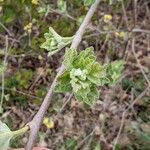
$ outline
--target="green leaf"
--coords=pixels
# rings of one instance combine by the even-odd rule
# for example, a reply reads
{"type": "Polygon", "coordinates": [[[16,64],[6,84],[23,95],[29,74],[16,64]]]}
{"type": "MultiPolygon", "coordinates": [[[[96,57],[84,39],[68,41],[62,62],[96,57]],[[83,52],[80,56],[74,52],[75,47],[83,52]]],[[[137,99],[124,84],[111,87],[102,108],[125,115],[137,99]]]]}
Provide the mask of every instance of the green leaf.
{"type": "Polygon", "coordinates": [[[66,68],[65,73],[62,74],[58,79],[58,83],[55,89],[55,91],[61,92],[65,91],[72,90],[78,100],[83,102],[89,105],[92,105],[98,97],[97,89],[96,89],[95,85],[98,85],[98,82],[100,85],[100,75],[103,67],[101,68],[100,69],[100,65],[97,61],[96,63],[96,58],[94,55],[93,47],[88,47],[90,48],[87,48],[83,51],[78,54],[76,50],[74,49],[66,49],[64,60],[65,70],[66,68]],[[68,88],[68,89],[66,88],[67,86],[68,88]]]}
{"type": "Polygon", "coordinates": [[[69,81],[70,81],[70,75],[68,71],[66,71],[59,77],[58,77],[57,81],[58,79],[57,83],[58,82],[54,90],[56,92],[62,93],[66,92],[70,92],[72,89],[71,85],[69,81]]]}
{"type": "Polygon", "coordinates": [[[67,149],[70,150],[74,150],[76,148],[77,144],[77,140],[74,139],[74,138],[70,138],[66,140],[65,143],[67,149]]]}
{"type": "Polygon", "coordinates": [[[86,103],[86,104],[91,106],[92,105],[94,104],[99,97],[99,94],[97,88],[94,86],[92,86],[92,87],[80,90],[80,92],[76,93],[75,94],[76,99],[80,102],[82,102],[86,103]]]}
{"type": "Polygon", "coordinates": [[[64,61],[63,62],[66,68],[68,69],[72,69],[73,67],[73,62],[76,58],[77,56],[77,51],[75,49],[71,49],[67,48],[66,49],[64,57],[64,61]]]}
{"type": "Polygon", "coordinates": [[[107,72],[107,76],[109,80],[110,80],[109,85],[114,86],[119,80],[121,76],[121,73],[124,68],[125,62],[121,60],[112,62],[108,65],[107,72]]]}
{"type": "Polygon", "coordinates": [[[69,44],[70,44],[73,38],[74,37],[62,37],[57,33],[55,31],[52,27],[49,27],[49,33],[45,33],[44,36],[46,40],[41,46],[41,48],[43,48],[47,50],[48,51],[50,52],[48,54],[49,56],[54,54],[56,53],[69,44]]]}
{"type": "Polygon", "coordinates": [[[94,55],[94,53],[93,49],[94,51],[93,47],[88,47],[90,48],[86,48],[83,52],[82,50],[79,55],[77,55],[79,56],[75,58],[74,65],[75,68],[79,68],[83,69],[89,64],[95,61],[96,59],[94,55]]]}
{"type": "Polygon", "coordinates": [[[57,3],[58,9],[62,12],[66,12],[67,10],[67,8],[66,1],[62,0],[58,0],[57,3]]]}
{"type": "Polygon", "coordinates": [[[92,5],[95,1],[96,0],[84,0],[84,6],[88,6],[92,5]]]}
{"type": "Polygon", "coordinates": [[[58,82],[55,91],[59,92],[63,92],[72,91],[79,102],[83,102],[89,105],[93,105],[99,97],[99,93],[97,87],[99,86],[103,86],[107,84],[113,85],[114,84],[120,79],[122,68],[123,70],[123,61],[118,61],[110,63],[112,64],[107,65],[103,65],[97,62],[94,54],[94,50],[91,46],[82,51],[78,54],[76,50],[74,49],[66,49],[65,55],[64,58],[65,72],[60,76],[59,77],[57,81],[58,82]]]}
{"type": "Polygon", "coordinates": [[[13,7],[9,6],[5,7],[5,8],[3,13],[6,15],[2,15],[0,18],[0,20],[1,22],[6,24],[12,22],[15,18],[15,11],[13,7]]]}
{"type": "Polygon", "coordinates": [[[13,135],[12,132],[8,127],[8,126],[0,121],[0,146],[1,150],[7,150],[9,146],[10,139],[11,139],[13,135]]]}

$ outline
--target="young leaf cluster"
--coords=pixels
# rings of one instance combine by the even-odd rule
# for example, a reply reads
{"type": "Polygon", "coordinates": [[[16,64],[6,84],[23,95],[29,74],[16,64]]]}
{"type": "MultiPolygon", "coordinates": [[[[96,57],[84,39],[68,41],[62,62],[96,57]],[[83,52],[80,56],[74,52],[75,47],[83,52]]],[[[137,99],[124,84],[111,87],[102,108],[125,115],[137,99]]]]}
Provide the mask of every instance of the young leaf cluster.
{"type": "Polygon", "coordinates": [[[41,46],[41,48],[43,48],[47,50],[48,51],[50,52],[48,54],[49,56],[54,54],[59,51],[66,46],[71,43],[71,42],[73,38],[74,37],[63,37],[61,36],[57,33],[55,31],[52,27],[49,27],[49,33],[45,33],[44,36],[46,40],[41,46]]]}
{"type": "Polygon", "coordinates": [[[93,52],[93,48],[87,48],[87,49],[83,51],[82,51],[79,55],[75,49],[67,49],[64,58],[64,64],[66,68],[65,72],[58,78],[58,85],[57,85],[55,90],[59,92],[62,92],[73,91],[73,92],[75,96],[79,101],[83,101],[88,104],[91,105],[98,97],[98,92],[96,86],[99,85],[100,85],[100,77],[99,75],[101,71],[101,67],[99,63],[97,63],[93,52]]]}
{"type": "Polygon", "coordinates": [[[117,64],[117,61],[108,65],[102,65],[96,61],[96,58],[92,47],[88,47],[90,48],[87,48],[83,51],[79,53],[74,49],[66,49],[65,55],[64,58],[65,71],[62,75],[58,77],[58,81],[57,85],[55,89],[56,92],[69,92],[73,91],[74,94],[77,100],[81,101],[89,105],[92,105],[99,97],[99,93],[97,87],[100,86],[107,84],[114,85],[112,84],[116,83],[120,76],[123,67],[123,63],[119,62],[120,65],[117,64]],[[114,68],[115,72],[112,72],[114,68]]]}
{"type": "Polygon", "coordinates": [[[97,88],[98,86],[102,86],[106,84],[110,85],[114,85],[119,81],[124,64],[124,62],[122,61],[115,61],[107,65],[103,65],[97,62],[95,57],[94,52],[92,47],[89,47],[79,53],[74,49],[66,49],[65,55],[64,56],[64,60],[65,70],[63,74],[62,75],[58,77],[58,82],[55,89],[55,92],[61,92],[61,93],[74,91],[73,92],[75,96],[78,101],[83,102],[89,105],[93,105],[95,102],[99,97],[99,93],[97,88]]]}

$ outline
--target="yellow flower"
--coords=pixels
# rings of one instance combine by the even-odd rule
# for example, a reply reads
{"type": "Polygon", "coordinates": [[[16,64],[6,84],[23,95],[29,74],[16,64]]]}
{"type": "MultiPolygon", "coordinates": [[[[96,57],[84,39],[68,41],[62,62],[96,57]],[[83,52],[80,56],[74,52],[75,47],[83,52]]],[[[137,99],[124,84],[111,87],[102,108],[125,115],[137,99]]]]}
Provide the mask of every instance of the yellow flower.
{"type": "Polygon", "coordinates": [[[24,30],[28,32],[29,33],[31,33],[32,29],[32,23],[31,22],[29,23],[28,24],[24,26],[24,30]]]}
{"type": "Polygon", "coordinates": [[[120,32],[120,38],[125,38],[126,34],[125,32],[120,32]]]}
{"type": "Polygon", "coordinates": [[[38,0],[32,0],[31,3],[35,5],[39,4],[38,3],[38,0]]]}
{"type": "Polygon", "coordinates": [[[54,128],[54,121],[51,119],[47,117],[45,117],[43,121],[43,123],[46,127],[50,129],[54,128]]]}
{"type": "Polygon", "coordinates": [[[124,38],[126,37],[126,33],[124,32],[115,32],[115,36],[121,38],[125,39],[124,38]]]}
{"type": "Polygon", "coordinates": [[[104,22],[107,23],[111,21],[112,20],[112,16],[107,14],[108,15],[104,15],[104,22]]]}

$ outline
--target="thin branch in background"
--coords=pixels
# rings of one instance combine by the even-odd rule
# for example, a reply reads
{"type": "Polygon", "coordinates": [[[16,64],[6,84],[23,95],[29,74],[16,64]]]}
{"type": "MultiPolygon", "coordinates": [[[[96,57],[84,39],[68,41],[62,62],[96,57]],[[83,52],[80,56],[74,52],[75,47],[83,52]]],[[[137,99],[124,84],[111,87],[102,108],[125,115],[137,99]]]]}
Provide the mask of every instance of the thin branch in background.
{"type": "Polygon", "coordinates": [[[49,12],[52,12],[60,15],[64,17],[66,17],[72,20],[72,21],[76,21],[78,20],[74,17],[70,15],[66,12],[62,13],[61,11],[53,9],[54,8],[49,8],[49,12]]]}
{"type": "Polygon", "coordinates": [[[143,33],[150,34],[150,30],[143,29],[136,28],[132,29],[131,33],[132,32],[139,33],[143,33]]]}
{"type": "Polygon", "coordinates": [[[150,86],[150,81],[147,76],[144,70],[143,69],[143,68],[139,60],[135,51],[135,38],[133,38],[132,41],[132,51],[135,58],[137,62],[138,66],[140,69],[143,75],[149,86],[150,86]]]}
{"type": "Polygon", "coordinates": [[[28,33],[28,46],[31,47],[31,33],[28,33]]]}
{"type": "Polygon", "coordinates": [[[65,100],[67,97],[67,101],[66,99],[65,102],[61,108],[60,109],[58,113],[58,114],[62,113],[62,112],[65,107],[70,101],[73,95],[73,93],[67,95],[66,93],[65,100]]]}
{"type": "Polygon", "coordinates": [[[142,29],[138,28],[134,28],[130,31],[126,30],[118,30],[120,29],[111,30],[107,31],[101,30],[97,27],[92,25],[89,25],[88,28],[93,31],[95,30],[96,31],[100,34],[113,34],[117,32],[122,32],[135,33],[141,33],[150,34],[150,30],[142,29]]]}
{"type": "Polygon", "coordinates": [[[0,113],[4,112],[1,110],[3,110],[2,106],[3,108],[4,95],[5,97],[4,92],[5,92],[4,89],[5,91],[4,86],[5,82],[4,84],[5,80],[4,82],[5,76],[5,72],[4,74],[5,70],[6,66],[7,66],[7,62],[5,61],[7,61],[8,51],[8,36],[5,37],[6,40],[5,41],[6,45],[5,50],[5,54],[3,64],[4,69],[2,71],[1,76],[2,82],[1,95],[0,108],[0,113]]]}
{"type": "MultiPolygon", "coordinates": [[[[5,90],[12,91],[17,93],[31,98],[35,98],[41,100],[41,97],[38,97],[31,94],[20,91],[16,89],[4,87],[4,88],[5,90]]],[[[3,87],[1,86],[0,87],[1,90],[3,87]]]]}
{"type": "Polygon", "coordinates": [[[137,19],[137,0],[134,0],[133,4],[134,2],[134,27],[136,25],[137,19]]]}
{"type": "Polygon", "coordinates": [[[94,130],[89,134],[76,146],[74,150],[78,150],[84,143],[86,140],[94,134],[94,130]]]}
{"type": "MultiPolygon", "coordinates": [[[[26,150],[31,150],[33,146],[39,130],[43,119],[46,112],[52,100],[53,93],[53,89],[54,89],[57,83],[57,79],[63,72],[65,68],[66,67],[62,64],[60,68],[58,73],[57,74],[50,87],[47,94],[46,95],[40,108],[39,109],[39,110],[30,123],[28,123],[28,125],[30,128],[30,133],[28,141],[26,146],[26,150]]],[[[81,41],[86,28],[91,20],[92,16],[93,16],[100,2],[100,0],[96,0],[95,2],[90,8],[88,12],[79,29],[75,35],[75,36],[72,42],[71,47],[72,48],[76,49],[81,41]]]]}
{"type": "Polygon", "coordinates": [[[125,8],[123,0],[121,0],[121,3],[124,17],[126,25],[128,30],[130,30],[129,27],[128,19],[125,8]]]}
{"type": "Polygon", "coordinates": [[[0,22],[0,26],[7,32],[9,36],[13,36],[12,35],[5,25],[0,22]]]}

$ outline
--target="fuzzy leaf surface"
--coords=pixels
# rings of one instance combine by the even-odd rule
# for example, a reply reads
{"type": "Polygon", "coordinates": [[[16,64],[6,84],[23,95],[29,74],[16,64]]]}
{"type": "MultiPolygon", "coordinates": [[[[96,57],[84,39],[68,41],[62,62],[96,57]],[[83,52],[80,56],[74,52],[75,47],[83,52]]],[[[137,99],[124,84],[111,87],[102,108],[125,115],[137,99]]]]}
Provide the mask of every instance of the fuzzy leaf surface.
{"type": "Polygon", "coordinates": [[[49,33],[45,33],[44,35],[45,39],[45,41],[41,46],[41,48],[43,48],[47,50],[48,51],[50,52],[48,54],[49,56],[54,54],[56,53],[69,44],[70,44],[73,38],[74,37],[62,37],[56,32],[55,31],[52,27],[49,27],[49,33]]]}
{"type": "Polygon", "coordinates": [[[121,60],[112,62],[108,65],[107,72],[107,77],[108,77],[110,82],[109,83],[110,86],[114,86],[119,80],[121,76],[122,71],[124,68],[125,62],[121,60]]]}
{"type": "Polygon", "coordinates": [[[94,54],[94,48],[90,47],[78,53],[75,49],[71,49],[67,48],[65,53],[64,60],[63,62],[65,66],[65,70],[63,74],[59,76],[55,90],[57,92],[67,92],[72,91],[79,102],[81,102],[85,103],[89,105],[93,105],[99,97],[98,86],[111,85],[113,85],[117,83],[120,78],[122,69],[124,64],[123,61],[115,61],[109,64],[105,65],[103,65],[96,61],[96,58],[94,54]]]}
{"type": "Polygon", "coordinates": [[[66,90],[57,90],[59,89],[63,89],[63,88],[65,85],[65,88],[64,89],[71,90],[72,90],[76,98],[81,102],[81,101],[89,105],[95,104],[94,103],[98,97],[98,94],[96,85],[100,85],[100,75],[103,70],[102,71],[101,66],[97,61],[96,63],[96,58],[92,47],[89,47],[79,53],[74,49],[66,49],[65,55],[64,58],[65,71],[58,79],[58,83],[56,87],[56,91],[64,91],[66,90]],[[65,73],[66,75],[64,79],[64,77],[65,73]],[[67,86],[68,88],[68,89],[66,88],[67,86]]]}
{"type": "Polygon", "coordinates": [[[9,146],[10,139],[11,139],[13,135],[12,132],[8,127],[8,126],[0,121],[0,149],[3,150],[7,150],[9,146]]]}

